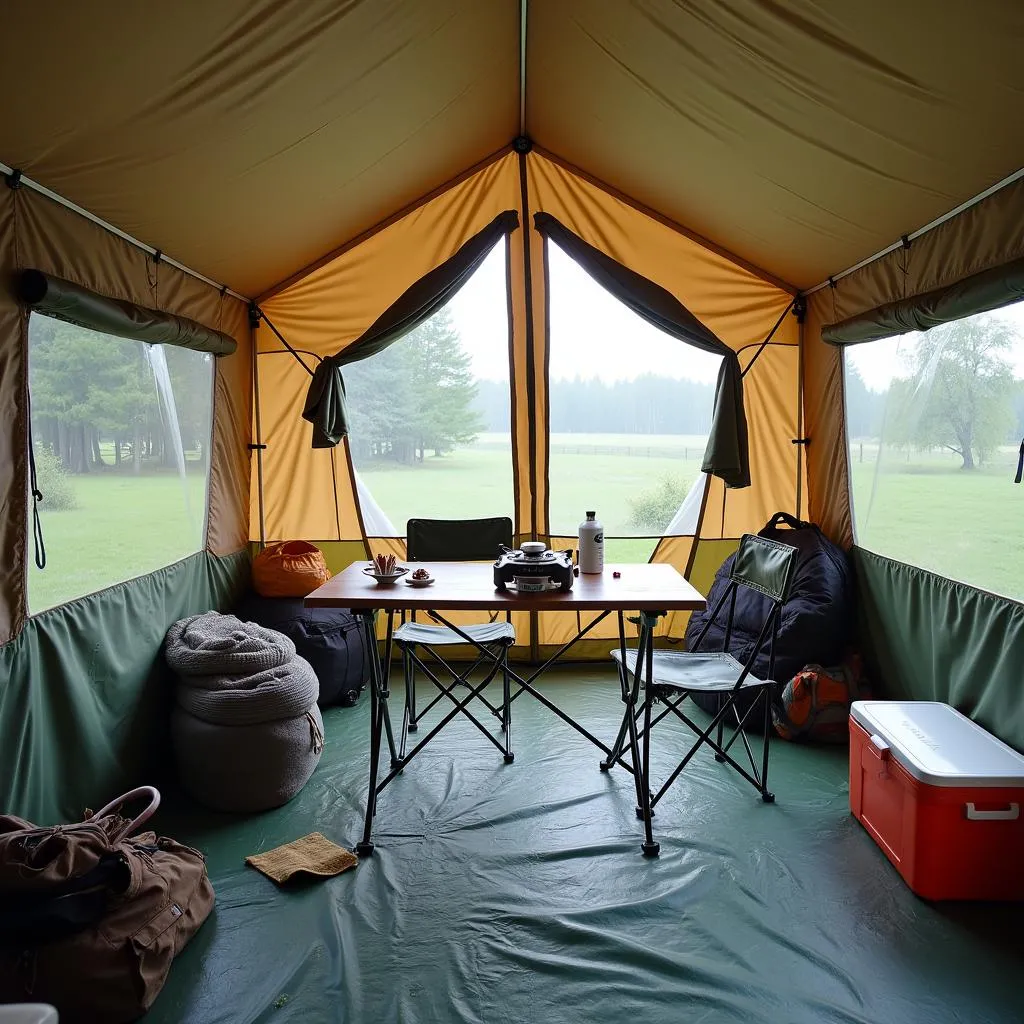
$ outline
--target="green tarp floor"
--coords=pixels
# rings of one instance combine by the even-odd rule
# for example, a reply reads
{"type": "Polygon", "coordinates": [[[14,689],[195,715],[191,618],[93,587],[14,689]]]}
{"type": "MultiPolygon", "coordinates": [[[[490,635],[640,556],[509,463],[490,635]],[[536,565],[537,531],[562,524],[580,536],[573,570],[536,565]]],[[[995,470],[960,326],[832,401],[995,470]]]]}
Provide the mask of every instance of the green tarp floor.
{"type": "MultiPolygon", "coordinates": [[[[284,891],[243,863],[245,857],[317,830],[351,849],[359,836],[366,785],[368,701],[364,694],[358,707],[325,713],[326,746],[320,766],[302,793],[285,808],[246,819],[206,812],[171,794],[156,822],[158,830],[204,849],[217,895],[216,910],[178,960],[147,1021],[228,1022],[578,1022],[589,1021],[918,1024],[1020,1022],[1024,1017],[1019,909],[1009,905],[929,905],[913,896],[848,810],[845,750],[776,744],[771,773],[778,803],[764,806],[755,791],[702,751],[659,806],[655,823],[663,854],[655,861],[643,859],[631,778],[624,772],[600,773],[597,750],[526,696],[514,704],[515,763],[510,766],[466,721],[452,725],[380,796],[374,856],[341,876],[284,891]]],[[[564,669],[548,676],[544,690],[602,737],[612,737],[621,707],[612,671],[602,666],[564,669]]],[[[664,769],[670,732],[662,726],[654,764],[664,769]]]]}

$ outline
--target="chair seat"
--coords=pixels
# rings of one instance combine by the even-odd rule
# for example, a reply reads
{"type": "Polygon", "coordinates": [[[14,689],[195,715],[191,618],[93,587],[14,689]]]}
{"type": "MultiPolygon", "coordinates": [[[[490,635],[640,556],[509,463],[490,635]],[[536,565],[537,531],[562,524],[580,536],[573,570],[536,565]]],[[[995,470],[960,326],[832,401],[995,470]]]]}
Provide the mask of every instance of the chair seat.
{"type": "MultiPolygon", "coordinates": [[[[394,640],[400,645],[446,646],[466,643],[465,639],[447,627],[409,622],[403,624],[395,631],[394,640]]],[[[501,620],[501,622],[474,624],[461,627],[462,631],[475,642],[481,644],[503,643],[514,644],[516,635],[512,624],[501,620]]]]}
{"type": "MultiPolygon", "coordinates": [[[[653,674],[655,685],[669,687],[680,690],[707,692],[727,692],[733,690],[744,666],[727,653],[711,652],[691,652],[655,651],[653,655],[653,674]]],[[[744,681],[741,689],[763,687],[769,683],[749,674],[744,681]]],[[[635,669],[638,651],[629,648],[626,652],[627,669],[631,674],[635,669]]],[[[621,651],[615,648],[611,653],[614,660],[621,665],[621,651]]]]}

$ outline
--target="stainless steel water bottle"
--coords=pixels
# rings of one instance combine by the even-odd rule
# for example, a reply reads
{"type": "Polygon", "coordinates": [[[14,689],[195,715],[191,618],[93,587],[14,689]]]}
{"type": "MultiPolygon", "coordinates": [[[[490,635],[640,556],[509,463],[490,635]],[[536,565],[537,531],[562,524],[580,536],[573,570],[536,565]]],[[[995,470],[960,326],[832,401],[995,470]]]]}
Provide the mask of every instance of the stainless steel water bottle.
{"type": "Polygon", "coordinates": [[[604,537],[602,524],[596,520],[596,512],[587,510],[585,521],[580,524],[578,534],[578,561],[580,572],[586,574],[599,574],[603,572],[604,564],[604,537]]]}

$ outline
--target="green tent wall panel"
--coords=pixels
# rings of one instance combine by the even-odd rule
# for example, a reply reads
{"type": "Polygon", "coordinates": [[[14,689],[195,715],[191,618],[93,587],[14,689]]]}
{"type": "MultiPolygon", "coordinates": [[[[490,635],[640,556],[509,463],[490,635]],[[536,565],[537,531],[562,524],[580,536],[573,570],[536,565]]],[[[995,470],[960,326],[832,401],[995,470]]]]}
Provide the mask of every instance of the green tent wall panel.
{"type": "Polygon", "coordinates": [[[870,677],[885,698],[940,701],[951,704],[1018,750],[1024,751],[1024,605],[856,547],[851,550],[857,579],[859,629],[862,649],[869,660],[870,677]]]}
{"type": "Polygon", "coordinates": [[[58,607],[31,618],[17,638],[0,649],[0,809],[42,823],[80,819],[85,807],[98,807],[127,787],[149,782],[164,772],[158,755],[165,749],[168,698],[167,673],[160,651],[166,628],[177,619],[214,608],[228,608],[248,576],[249,559],[246,552],[222,558],[201,552],[155,572],[58,607]]]}

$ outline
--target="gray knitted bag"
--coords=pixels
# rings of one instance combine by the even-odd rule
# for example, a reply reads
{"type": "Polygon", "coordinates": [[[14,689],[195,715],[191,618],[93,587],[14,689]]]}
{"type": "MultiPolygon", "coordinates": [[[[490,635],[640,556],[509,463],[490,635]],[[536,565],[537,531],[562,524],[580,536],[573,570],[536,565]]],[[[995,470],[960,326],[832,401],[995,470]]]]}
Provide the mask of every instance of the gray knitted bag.
{"type": "Polygon", "coordinates": [[[243,622],[233,615],[223,615],[217,612],[210,612],[179,620],[169,628],[165,641],[165,658],[178,676],[248,676],[287,664],[296,654],[294,643],[284,635],[250,622],[243,622]]]}
{"type": "Polygon", "coordinates": [[[320,691],[317,677],[308,662],[296,655],[288,664],[245,676],[181,676],[176,692],[177,704],[192,715],[212,724],[233,725],[250,725],[290,718],[305,714],[316,701],[320,691]]]}

